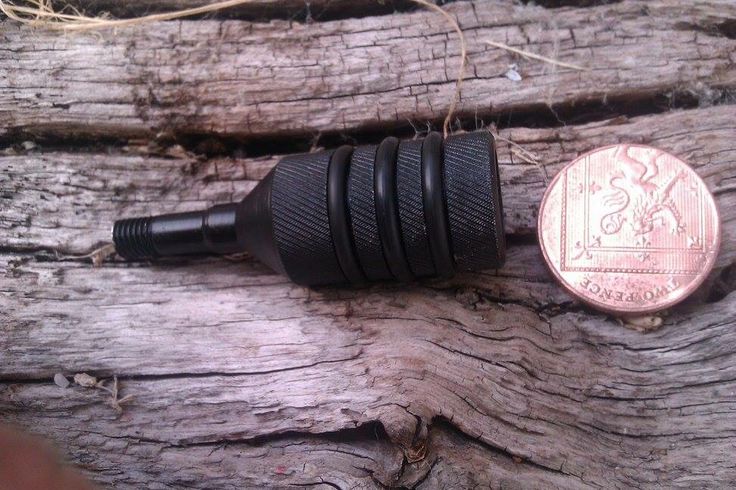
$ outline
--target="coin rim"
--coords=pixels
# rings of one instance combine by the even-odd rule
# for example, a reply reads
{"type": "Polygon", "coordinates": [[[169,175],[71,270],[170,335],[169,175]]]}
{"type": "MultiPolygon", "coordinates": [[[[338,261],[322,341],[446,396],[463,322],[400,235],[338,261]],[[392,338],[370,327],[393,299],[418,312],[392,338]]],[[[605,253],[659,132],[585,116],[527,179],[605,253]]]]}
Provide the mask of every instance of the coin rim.
{"type": "Polygon", "coordinates": [[[541,251],[546,264],[558,283],[570,294],[582,302],[599,310],[608,313],[626,316],[635,316],[648,314],[661,311],[671,307],[683,301],[702,285],[713,269],[719,255],[722,237],[720,212],[712,193],[705,182],[695,170],[695,169],[682,159],[666,151],[647,145],[636,143],[619,143],[599,147],[582,154],[572,160],[561,169],[547,186],[539,208],[539,213],[537,221],[537,235],[541,251]],[[715,214],[715,243],[714,252],[704,267],[693,281],[688,284],[683,293],[678,298],[670,300],[647,307],[632,309],[618,309],[614,306],[585,297],[578,293],[562,276],[553,265],[546,248],[542,232],[542,221],[545,215],[544,210],[551,191],[555,186],[561,175],[578,162],[583,159],[595,153],[626,144],[636,147],[650,148],[659,151],[680,162],[688,168],[705,189],[715,214]]]}

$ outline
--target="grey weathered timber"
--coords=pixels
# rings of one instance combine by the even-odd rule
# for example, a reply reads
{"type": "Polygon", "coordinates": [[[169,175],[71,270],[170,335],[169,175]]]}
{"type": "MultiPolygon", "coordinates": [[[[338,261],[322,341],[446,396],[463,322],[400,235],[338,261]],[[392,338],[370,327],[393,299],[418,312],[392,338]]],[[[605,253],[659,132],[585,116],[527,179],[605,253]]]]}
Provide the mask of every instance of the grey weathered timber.
{"type": "Polygon", "coordinates": [[[735,13],[731,2],[631,2],[598,7],[549,9],[502,2],[457,2],[445,8],[459,16],[469,37],[473,75],[464,90],[464,129],[474,130],[474,106],[481,120],[503,114],[498,140],[509,247],[508,262],[501,270],[462,274],[450,280],[354,289],[297,287],[252,259],[201,258],[129,264],[113,257],[95,269],[86,255],[109,240],[110,225],[115,218],[195,209],[244,197],[280,158],[197,154],[198,138],[268,135],[291,152],[291,132],[351,130],[358,143],[377,137],[360,129],[370,127],[387,136],[403,119],[439,121],[447,107],[456,57],[440,70],[448,31],[441,20],[422,12],[309,24],[206,20],[177,22],[95,36],[61,36],[0,23],[0,70],[10,86],[0,92],[0,292],[0,419],[53,439],[70,461],[96,482],[123,487],[282,488],[300,486],[351,488],[452,488],[729,487],[736,481],[736,162],[733,31],[735,13]],[[546,183],[572,158],[595,147],[624,141],[651,144],[688,160],[714,193],[722,217],[723,247],[713,274],[693,298],[663,314],[663,327],[647,332],[632,331],[616,319],[578,305],[550,278],[536,243],[536,213],[546,183]],[[556,51],[560,59],[596,67],[591,74],[555,68],[485,48],[479,42],[492,32],[501,41],[550,56],[556,51]],[[122,396],[133,395],[118,414],[106,392],[73,384],[64,390],[53,383],[54,374],[85,373],[107,380],[118,375],[122,396]],[[289,65],[309,100],[297,102],[270,75],[250,73],[246,84],[239,65],[264,61],[289,65]],[[435,46],[422,74],[409,61],[380,69],[386,52],[397,53],[435,46]],[[253,106],[230,99],[226,86],[261,90],[244,98],[272,97],[247,126],[253,106]],[[357,95],[350,70],[379,75],[357,95]],[[320,90],[295,67],[309,63],[324,82],[320,90]],[[518,83],[499,76],[515,60],[525,79],[518,83]],[[378,103],[398,110],[387,119],[376,120],[374,109],[378,103]],[[340,47],[317,65],[316,46],[340,47]],[[407,100],[406,92],[423,87],[435,95],[407,100]],[[160,131],[178,133],[179,147],[160,131]],[[562,121],[548,119],[550,102],[562,121]],[[377,46],[357,48],[361,36],[377,46]],[[172,103],[179,96],[190,98],[183,106],[172,103]],[[137,102],[129,94],[151,93],[137,102]]]}
{"type": "MultiPolygon", "coordinates": [[[[11,314],[0,345],[4,354],[0,377],[19,383],[4,386],[4,408],[12,411],[11,419],[32,427],[45,427],[78,457],[94,454],[94,477],[121,484],[109,467],[119,462],[115,451],[99,453],[108,437],[121,438],[133,454],[125,465],[164,463],[140,457],[173,445],[171,458],[181,465],[174,474],[143,472],[135,482],[225,477],[222,469],[190,468],[200,449],[188,453],[187,446],[224,449],[217,458],[232,459],[230,439],[259,455],[276,449],[258,441],[279,434],[301,434],[275,442],[339,449],[341,441],[319,436],[379,422],[386,430],[386,437],[361,435],[359,447],[369,440],[372,459],[394,457],[398,447],[409,455],[457,430],[504,454],[500,461],[520,467],[507,478],[532,484],[605,485],[617,465],[621,484],[639,484],[659,464],[669,468],[661,483],[675,484],[687,471],[670,465],[712,461],[700,452],[729,456],[734,422],[727,393],[733,390],[731,339],[736,308],[732,295],[714,304],[691,303],[677,309],[661,331],[646,335],[624,329],[614,319],[580,309],[550,280],[535,244],[511,246],[508,265],[496,273],[465,274],[448,282],[354,290],[308,290],[293,285],[253,261],[235,263],[214,259],[149,267],[112,262],[97,270],[75,257],[106,238],[110,220],[117,214],[186,209],[241,196],[270,167],[270,160],[217,161],[198,165],[190,160],[92,154],[76,156],[53,152],[2,157],[0,164],[19,190],[10,189],[3,216],[16,216],[8,232],[27,242],[12,242],[1,266],[7,271],[1,309],[11,314]],[[23,382],[83,371],[103,376],[125,375],[124,393],[136,396],[120,418],[105,404],[103,394],[77,387],[63,390],[50,383],[23,382]],[[689,447],[692,437],[702,441],[702,447],[689,447]],[[531,462],[513,464],[512,455],[531,462]]],[[[689,158],[717,195],[727,233],[733,233],[734,148],[725,134],[735,129],[727,106],[552,130],[511,129],[501,133],[544,159],[563,144],[572,155],[636,132],[643,142],[659,145],[689,158]]],[[[542,188],[542,170],[514,160],[511,145],[500,143],[508,208],[510,232],[529,232],[538,198],[524,190],[542,188]]],[[[442,451],[411,464],[412,470],[442,483],[436,462],[446,461],[442,451]]],[[[376,464],[383,484],[401,483],[400,460],[376,464]]],[[[718,272],[733,260],[734,240],[726,238],[718,272]]],[[[312,457],[308,452],[286,460],[289,474],[312,457]]],[[[707,467],[724,481],[735,476],[733,466],[707,467]]],[[[329,468],[317,466],[313,476],[298,472],[295,482],[326,474],[329,468]]],[[[254,484],[263,474],[243,472],[241,484],[254,484]]],[[[500,481],[490,466],[479,480],[500,481]]],[[[549,176],[563,163],[550,156],[549,176]]],[[[338,480],[349,483],[354,476],[339,473],[338,480]]]]}
{"type": "MultiPolygon", "coordinates": [[[[20,28],[8,23],[0,25],[0,77],[8,87],[0,93],[0,135],[70,133],[112,137],[205,133],[242,136],[308,134],[406,125],[408,121],[437,120],[443,118],[452,98],[459,57],[457,35],[437,13],[422,12],[309,24],[275,21],[263,24],[235,21],[183,21],[100,33],[62,35],[20,28]]],[[[550,117],[550,109],[593,102],[639,99],[656,94],[698,93],[706,98],[714,90],[736,86],[736,41],[722,34],[736,14],[736,4],[727,0],[694,2],[686,8],[678,2],[640,0],[593,8],[550,9],[515,5],[510,1],[458,2],[446,7],[460,22],[468,42],[469,66],[459,109],[465,117],[537,111],[550,117]],[[590,68],[583,72],[529,60],[485,44],[489,39],[590,68]],[[515,84],[501,75],[516,61],[524,80],[515,84]]]]}
{"type": "MultiPolygon", "coordinates": [[[[110,239],[110,225],[116,218],[200,209],[216,203],[241,200],[276,163],[280,157],[238,158],[212,158],[205,161],[180,149],[175,152],[176,158],[139,155],[139,149],[128,149],[116,155],[33,152],[29,155],[10,155],[0,158],[4,168],[3,178],[13,196],[0,217],[0,225],[6,245],[19,249],[45,248],[63,254],[84,254],[110,239]]],[[[736,154],[730,139],[736,129],[733,106],[726,105],[694,110],[673,111],[666,114],[629,119],[625,117],[582,125],[540,129],[514,128],[500,131],[499,154],[507,234],[526,235],[535,233],[538,207],[547,182],[563,166],[579,154],[604,145],[627,141],[653,145],[666,149],[691,163],[716,195],[723,221],[724,243],[736,238],[733,223],[736,218],[736,210],[726,204],[733,191],[736,154]],[[511,140],[515,147],[503,140],[511,140]]],[[[732,263],[736,251],[724,250],[718,263],[723,266],[732,263]]]]}

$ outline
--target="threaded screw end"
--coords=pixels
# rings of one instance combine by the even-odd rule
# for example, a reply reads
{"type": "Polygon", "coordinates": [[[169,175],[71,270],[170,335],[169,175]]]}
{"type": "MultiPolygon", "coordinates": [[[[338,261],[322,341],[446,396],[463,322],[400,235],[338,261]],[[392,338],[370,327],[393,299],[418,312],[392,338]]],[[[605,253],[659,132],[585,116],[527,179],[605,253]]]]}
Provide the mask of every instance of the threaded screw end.
{"type": "Polygon", "coordinates": [[[130,260],[152,258],[158,255],[154,246],[152,228],[152,217],[119,220],[115,222],[113,229],[113,239],[117,253],[124,258],[130,260]]]}

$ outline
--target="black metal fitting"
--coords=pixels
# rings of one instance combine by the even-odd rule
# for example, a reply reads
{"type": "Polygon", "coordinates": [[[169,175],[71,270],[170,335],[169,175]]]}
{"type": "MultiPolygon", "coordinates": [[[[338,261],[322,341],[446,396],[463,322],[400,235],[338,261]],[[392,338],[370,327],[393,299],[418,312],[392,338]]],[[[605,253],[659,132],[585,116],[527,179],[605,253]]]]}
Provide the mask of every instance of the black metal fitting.
{"type": "Polygon", "coordinates": [[[388,280],[410,281],[420,277],[448,277],[458,270],[478,270],[501,267],[505,258],[505,242],[500,184],[494,142],[490,132],[481,131],[452,136],[443,141],[440,133],[431,133],[422,140],[402,141],[389,137],[376,146],[341,147],[336,150],[284,157],[242,202],[214,206],[206,210],[116,221],[112,232],[118,255],[131,260],[186,254],[226,254],[247,251],[278,272],[287,274],[296,283],[310,286],[388,280]]]}

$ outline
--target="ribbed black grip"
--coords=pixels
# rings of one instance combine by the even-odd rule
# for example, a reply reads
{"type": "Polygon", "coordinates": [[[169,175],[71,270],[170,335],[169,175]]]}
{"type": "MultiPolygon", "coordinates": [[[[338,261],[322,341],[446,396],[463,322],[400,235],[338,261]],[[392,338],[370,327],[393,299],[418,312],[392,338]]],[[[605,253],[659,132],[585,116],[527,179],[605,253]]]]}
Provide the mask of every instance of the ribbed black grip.
{"type": "Polygon", "coordinates": [[[374,166],[377,147],[371,145],[358,147],[353,152],[349,171],[347,195],[354,241],[356,250],[360,264],[367,278],[372,281],[388,280],[392,278],[385,259],[380,238],[376,216],[374,182],[374,166]]]}
{"type": "Polygon", "coordinates": [[[118,253],[128,259],[144,259],[176,255],[209,253],[226,254],[246,250],[276,271],[285,273],[296,283],[310,286],[396,279],[407,282],[419,277],[450,277],[458,270],[476,270],[500,267],[504,259],[505,245],[498,169],[492,135],[484,131],[453,136],[443,141],[441,133],[431,132],[422,140],[400,142],[391,136],[377,145],[353,148],[346,145],[336,150],[284,157],[242,202],[217,205],[201,211],[190,211],[115,222],[113,237],[118,253]]]}
{"type": "Polygon", "coordinates": [[[444,143],[444,174],[445,190],[453,256],[458,268],[464,270],[479,270],[499,267],[504,260],[505,246],[500,189],[495,151],[491,134],[485,130],[448,137],[444,143]]]}
{"type": "Polygon", "coordinates": [[[328,215],[327,194],[328,169],[332,151],[290,156],[282,159],[274,171],[271,200],[274,236],[286,272],[293,281],[299,284],[312,285],[331,284],[345,282],[345,278],[339,265],[333,243],[328,215]]]}
{"type": "Polygon", "coordinates": [[[412,271],[418,278],[435,275],[435,269],[430,249],[424,213],[422,193],[422,163],[421,154],[423,139],[409,141],[405,141],[400,144],[397,160],[397,190],[399,211],[404,248],[412,271]]]}

